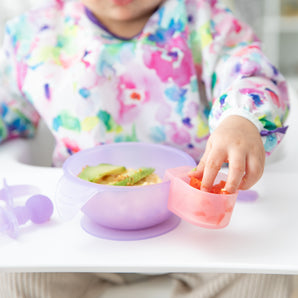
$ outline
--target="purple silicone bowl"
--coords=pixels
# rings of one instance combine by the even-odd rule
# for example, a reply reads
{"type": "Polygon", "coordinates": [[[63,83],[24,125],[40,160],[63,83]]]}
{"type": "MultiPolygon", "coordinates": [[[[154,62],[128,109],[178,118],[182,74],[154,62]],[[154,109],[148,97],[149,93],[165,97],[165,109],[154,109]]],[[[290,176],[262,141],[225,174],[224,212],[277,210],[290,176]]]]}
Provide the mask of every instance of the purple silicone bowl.
{"type": "Polygon", "coordinates": [[[160,178],[163,178],[166,170],[172,168],[183,166],[195,166],[196,164],[192,157],[182,151],[163,145],[130,142],[128,143],[120,143],[101,145],[93,148],[80,151],[67,159],[63,166],[64,175],[60,180],[57,187],[56,195],[57,207],[60,214],[65,218],[70,218],[80,209],[91,221],[97,224],[111,229],[130,230],[142,229],[156,225],[168,219],[172,214],[167,207],[170,184],[169,180],[157,184],[142,186],[116,186],[102,185],[86,181],[79,178],[77,176],[85,165],[93,166],[102,163],[109,163],[117,165],[123,165],[129,168],[149,167],[153,167],[160,178]]]}

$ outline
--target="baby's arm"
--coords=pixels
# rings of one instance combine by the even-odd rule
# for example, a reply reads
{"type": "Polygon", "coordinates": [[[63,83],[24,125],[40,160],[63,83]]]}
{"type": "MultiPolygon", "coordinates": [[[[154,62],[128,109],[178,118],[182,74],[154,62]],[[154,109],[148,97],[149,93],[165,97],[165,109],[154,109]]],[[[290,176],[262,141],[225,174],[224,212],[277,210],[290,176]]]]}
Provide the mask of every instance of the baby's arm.
{"type": "MultiPolygon", "coordinates": [[[[209,103],[212,107],[209,117],[209,122],[211,133],[205,152],[198,166],[198,170],[192,174],[202,178],[202,185],[207,191],[212,186],[215,177],[223,162],[229,162],[229,170],[226,187],[227,192],[235,192],[238,188],[247,189],[256,183],[260,178],[263,172],[265,161],[265,153],[270,154],[275,147],[281,140],[286,129],[282,126],[286,118],[289,106],[286,84],[284,79],[263,54],[260,48],[260,44],[249,27],[241,23],[229,12],[216,3],[212,9],[210,6],[210,18],[205,25],[211,33],[207,38],[207,45],[203,43],[202,48],[203,67],[202,78],[206,87],[209,103]]],[[[203,32],[200,39],[205,41],[207,32],[203,32]]]]}
{"type": "Polygon", "coordinates": [[[14,41],[7,26],[3,46],[0,51],[0,143],[5,140],[17,137],[29,137],[33,136],[39,120],[39,116],[38,114],[28,100],[22,90],[23,83],[26,73],[26,65],[24,65],[17,55],[17,48],[18,46],[17,41],[14,41]]]}

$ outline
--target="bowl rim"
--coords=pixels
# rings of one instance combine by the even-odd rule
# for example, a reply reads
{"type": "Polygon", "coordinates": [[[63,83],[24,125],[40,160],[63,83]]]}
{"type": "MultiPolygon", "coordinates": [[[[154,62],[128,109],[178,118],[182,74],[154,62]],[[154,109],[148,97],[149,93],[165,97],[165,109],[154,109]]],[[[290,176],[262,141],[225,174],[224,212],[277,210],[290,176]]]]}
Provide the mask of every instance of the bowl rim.
{"type": "Polygon", "coordinates": [[[74,174],[69,171],[68,168],[69,164],[75,159],[79,157],[90,153],[102,149],[102,146],[109,147],[117,147],[121,146],[128,147],[134,146],[141,147],[152,147],[173,152],[182,156],[188,160],[189,164],[192,163],[196,165],[195,160],[187,153],[181,150],[174,147],[168,145],[151,143],[139,142],[115,142],[117,143],[101,144],[97,145],[91,148],[84,149],[72,155],[65,160],[62,167],[64,175],[65,176],[70,179],[74,182],[90,187],[91,185],[95,188],[98,188],[99,191],[109,190],[118,191],[131,191],[132,189],[137,190],[141,190],[144,188],[153,188],[160,187],[163,185],[170,184],[170,181],[163,181],[159,183],[151,184],[147,185],[131,186],[117,186],[102,184],[98,184],[88,181],[81,179],[74,174]]]}

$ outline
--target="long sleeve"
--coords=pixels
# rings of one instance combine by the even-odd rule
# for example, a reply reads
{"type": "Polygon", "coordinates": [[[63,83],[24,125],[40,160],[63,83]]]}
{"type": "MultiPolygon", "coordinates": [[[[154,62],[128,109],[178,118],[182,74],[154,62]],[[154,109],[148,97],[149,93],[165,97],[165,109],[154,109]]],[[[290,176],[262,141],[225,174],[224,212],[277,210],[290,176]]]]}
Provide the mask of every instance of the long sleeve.
{"type": "Polygon", "coordinates": [[[17,56],[18,46],[18,42],[11,33],[8,25],[6,28],[3,46],[0,53],[0,142],[9,139],[17,137],[31,137],[33,136],[39,121],[39,116],[26,96],[22,91],[22,86],[26,76],[26,67],[21,58],[17,56]]]}
{"type": "Polygon", "coordinates": [[[262,53],[260,43],[250,27],[238,20],[230,11],[217,1],[198,1],[200,6],[198,19],[200,23],[198,37],[202,53],[201,58],[201,78],[205,85],[208,102],[210,107],[209,122],[211,131],[215,129],[223,119],[230,115],[240,115],[252,121],[260,131],[267,155],[271,152],[281,140],[286,130],[284,125],[289,109],[289,103],[286,83],[284,78],[262,53]]]}

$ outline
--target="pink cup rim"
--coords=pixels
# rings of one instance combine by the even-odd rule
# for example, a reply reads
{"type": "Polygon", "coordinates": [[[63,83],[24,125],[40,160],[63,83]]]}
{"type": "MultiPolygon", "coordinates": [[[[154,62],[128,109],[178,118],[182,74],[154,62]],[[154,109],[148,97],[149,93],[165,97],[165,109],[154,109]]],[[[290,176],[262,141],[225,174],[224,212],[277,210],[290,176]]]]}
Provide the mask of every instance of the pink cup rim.
{"type": "MultiPolygon", "coordinates": [[[[183,181],[185,183],[186,187],[189,187],[189,189],[195,190],[211,196],[232,197],[233,197],[239,193],[239,191],[238,189],[235,193],[223,194],[218,194],[210,192],[206,192],[196,188],[192,186],[184,180],[186,179],[184,178],[190,179],[187,172],[181,176],[175,176],[175,175],[170,173],[170,171],[173,169],[168,169],[167,168],[166,173],[168,172],[171,176],[172,175],[174,179],[178,179],[183,181]]],[[[218,174],[222,175],[221,174],[227,177],[227,174],[220,170],[218,173],[218,174]]],[[[184,167],[187,168],[188,168],[188,166],[184,167]]],[[[189,167],[190,169],[192,168],[190,167],[189,167]]],[[[179,168],[181,167],[176,167],[179,168]]]]}

